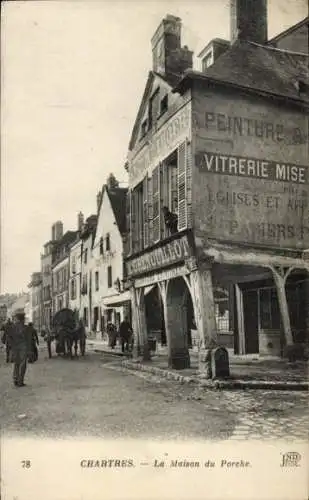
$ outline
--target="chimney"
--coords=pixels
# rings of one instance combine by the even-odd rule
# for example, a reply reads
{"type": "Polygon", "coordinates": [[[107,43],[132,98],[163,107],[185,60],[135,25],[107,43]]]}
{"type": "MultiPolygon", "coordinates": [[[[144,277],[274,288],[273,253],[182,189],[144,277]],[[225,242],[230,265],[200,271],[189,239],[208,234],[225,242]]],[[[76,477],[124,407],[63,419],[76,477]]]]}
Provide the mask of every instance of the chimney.
{"type": "Polygon", "coordinates": [[[185,70],[193,67],[193,52],[188,49],[188,47],[181,47],[181,18],[170,15],[167,15],[162,21],[156,31],[151,40],[153,59],[153,70],[163,76],[181,76],[185,70]]]}
{"type": "Polygon", "coordinates": [[[244,40],[262,44],[266,44],[268,38],[267,29],[267,0],[230,0],[230,17],[231,43],[233,43],[237,40],[244,40]]]}
{"type": "Polygon", "coordinates": [[[97,213],[99,213],[100,205],[101,205],[102,195],[102,191],[99,191],[97,194],[96,198],[97,202],[97,213]]]}
{"type": "Polygon", "coordinates": [[[82,231],[84,224],[84,216],[82,212],[81,211],[78,213],[77,224],[78,231],[82,231]]]}
{"type": "Polygon", "coordinates": [[[52,241],[57,241],[61,239],[63,235],[63,223],[60,221],[56,221],[52,226],[52,241]]]}

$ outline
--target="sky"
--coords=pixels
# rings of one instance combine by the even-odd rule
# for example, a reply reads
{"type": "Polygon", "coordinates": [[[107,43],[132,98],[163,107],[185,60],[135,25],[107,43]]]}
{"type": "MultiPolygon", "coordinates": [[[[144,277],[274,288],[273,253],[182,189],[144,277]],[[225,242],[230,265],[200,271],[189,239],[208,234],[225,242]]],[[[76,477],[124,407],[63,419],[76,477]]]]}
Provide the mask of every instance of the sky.
{"type": "MultiPolygon", "coordinates": [[[[31,273],[40,270],[40,255],[44,243],[51,238],[51,225],[57,220],[63,220],[64,231],[77,229],[77,214],[80,210],[87,216],[96,211],[96,195],[110,172],[114,173],[120,182],[128,182],[124,168],[129,140],[152,60],[150,40],[161,20],[169,13],[182,18],[182,45],[186,45],[197,55],[213,37],[229,38],[229,0],[151,1],[143,0],[111,1],[31,1],[2,3],[1,34],[1,253],[1,293],[26,292],[31,273]]],[[[307,16],[307,0],[268,0],[268,19],[269,39],[307,16]]],[[[199,69],[198,60],[195,56],[194,69],[199,69]]]]}

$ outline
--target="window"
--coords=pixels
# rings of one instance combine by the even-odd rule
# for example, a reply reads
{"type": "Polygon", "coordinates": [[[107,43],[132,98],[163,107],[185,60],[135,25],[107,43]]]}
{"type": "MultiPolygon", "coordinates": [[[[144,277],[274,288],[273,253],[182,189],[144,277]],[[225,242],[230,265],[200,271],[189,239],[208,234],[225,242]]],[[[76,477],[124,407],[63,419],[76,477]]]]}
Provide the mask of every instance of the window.
{"type": "Polygon", "coordinates": [[[212,48],[205,56],[202,61],[202,70],[203,72],[207,70],[213,63],[213,53],[212,48]]]}
{"type": "Polygon", "coordinates": [[[74,254],[72,257],[72,274],[75,274],[76,272],[76,257],[74,254]]]}
{"type": "Polygon", "coordinates": [[[99,247],[100,255],[103,255],[103,237],[101,237],[100,240],[99,247]]]}
{"type": "Polygon", "coordinates": [[[107,233],[106,238],[106,251],[110,251],[110,235],[111,234],[107,233]]]}
{"type": "Polygon", "coordinates": [[[131,220],[132,250],[135,252],[139,251],[143,249],[143,225],[144,221],[143,212],[143,183],[140,183],[132,192],[131,220]]]}
{"type": "Polygon", "coordinates": [[[95,273],[95,290],[98,291],[99,289],[99,273],[97,270],[95,273]]]}
{"type": "Polygon", "coordinates": [[[259,289],[259,297],[260,319],[260,328],[265,330],[270,329],[280,329],[280,316],[278,300],[276,290],[273,288],[267,288],[263,289],[259,289]]]}
{"type": "Polygon", "coordinates": [[[108,266],[107,270],[107,274],[108,288],[111,288],[112,286],[112,266],[108,266]]]}
{"type": "Polygon", "coordinates": [[[85,249],[84,254],[84,264],[87,264],[88,251],[89,250],[85,249]]]}
{"type": "Polygon", "coordinates": [[[160,112],[159,107],[160,103],[159,102],[159,87],[154,93],[149,100],[148,111],[148,130],[149,130],[155,125],[160,112]]]}
{"type": "Polygon", "coordinates": [[[112,319],[113,315],[113,309],[107,309],[107,321],[110,322],[111,322],[113,318],[112,319]]]}
{"type": "Polygon", "coordinates": [[[75,280],[74,278],[71,282],[71,298],[73,301],[76,297],[76,293],[75,280]]]}
{"type": "Polygon", "coordinates": [[[88,286],[87,286],[88,284],[87,275],[84,275],[82,281],[82,293],[83,295],[87,294],[88,289],[87,291],[88,286]]]}
{"type": "Polygon", "coordinates": [[[83,319],[84,319],[85,326],[88,326],[88,309],[86,306],[84,309],[83,319]]]}
{"type": "Polygon", "coordinates": [[[161,101],[160,104],[160,115],[162,115],[167,111],[168,107],[168,95],[165,95],[161,101]]]}
{"type": "Polygon", "coordinates": [[[142,121],[141,130],[141,139],[146,135],[148,126],[148,121],[146,118],[146,121],[145,119],[143,123],[142,121]]]}

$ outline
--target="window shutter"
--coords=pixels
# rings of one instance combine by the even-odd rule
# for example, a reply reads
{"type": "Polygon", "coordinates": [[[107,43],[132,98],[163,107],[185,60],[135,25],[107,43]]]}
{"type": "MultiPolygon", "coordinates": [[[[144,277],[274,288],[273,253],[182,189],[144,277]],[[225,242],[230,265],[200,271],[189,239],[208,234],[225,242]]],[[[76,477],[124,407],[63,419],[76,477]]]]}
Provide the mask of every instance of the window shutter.
{"type": "Polygon", "coordinates": [[[137,194],[135,190],[131,191],[131,252],[133,252],[136,250],[137,240],[137,222],[136,224],[137,218],[137,208],[138,210],[137,203],[137,194]]]}
{"type": "Polygon", "coordinates": [[[159,177],[160,169],[160,165],[154,168],[152,176],[153,201],[153,243],[159,241],[160,237],[160,175],[159,177]]]}
{"type": "Polygon", "coordinates": [[[187,211],[186,188],[186,152],[187,148],[186,146],[186,142],[183,142],[178,148],[178,229],[179,231],[183,230],[187,228],[187,211]]]}
{"type": "Polygon", "coordinates": [[[152,181],[152,177],[148,177],[148,222],[149,240],[149,244],[150,246],[153,242],[153,201],[152,186],[153,182],[152,181]]]}
{"type": "Polygon", "coordinates": [[[192,165],[191,144],[186,143],[186,191],[187,213],[187,227],[191,229],[193,223],[192,218],[192,165]]]}
{"type": "Polygon", "coordinates": [[[149,244],[149,225],[148,204],[148,176],[146,176],[143,181],[143,221],[144,229],[143,233],[144,243],[144,247],[147,247],[149,244]]]}

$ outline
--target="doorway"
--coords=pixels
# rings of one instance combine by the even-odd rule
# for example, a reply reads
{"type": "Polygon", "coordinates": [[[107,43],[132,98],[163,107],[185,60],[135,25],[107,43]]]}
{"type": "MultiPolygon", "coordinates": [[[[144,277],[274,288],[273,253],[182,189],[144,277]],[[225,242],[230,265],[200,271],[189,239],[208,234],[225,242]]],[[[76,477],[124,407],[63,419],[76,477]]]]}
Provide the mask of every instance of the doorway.
{"type": "Polygon", "coordinates": [[[245,354],[254,354],[259,353],[259,324],[258,295],[257,290],[243,290],[243,307],[244,323],[245,345],[245,354]]]}

